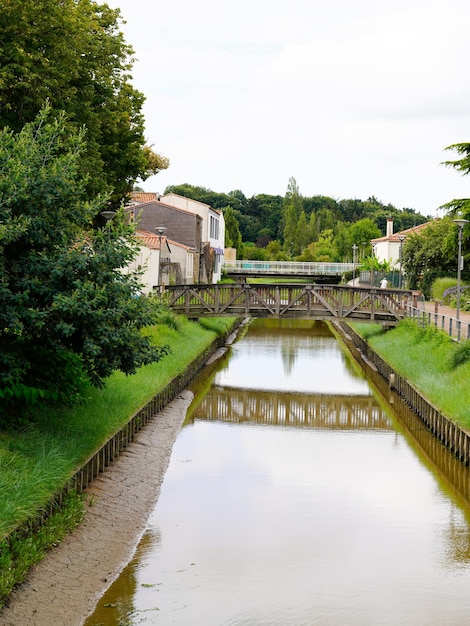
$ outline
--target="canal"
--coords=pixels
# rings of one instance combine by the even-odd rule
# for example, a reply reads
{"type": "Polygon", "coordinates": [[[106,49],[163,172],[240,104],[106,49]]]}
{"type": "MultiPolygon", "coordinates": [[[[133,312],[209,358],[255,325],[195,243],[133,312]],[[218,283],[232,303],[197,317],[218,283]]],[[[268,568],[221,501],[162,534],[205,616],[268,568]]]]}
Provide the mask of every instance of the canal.
{"type": "Polygon", "coordinates": [[[101,600],[85,626],[153,624],[191,626],[459,626],[470,623],[470,528],[469,473],[420,424],[398,400],[370,383],[323,322],[257,319],[224,357],[194,382],[195,397],[176,443],[157,504],[134,558],[101,600]]]}

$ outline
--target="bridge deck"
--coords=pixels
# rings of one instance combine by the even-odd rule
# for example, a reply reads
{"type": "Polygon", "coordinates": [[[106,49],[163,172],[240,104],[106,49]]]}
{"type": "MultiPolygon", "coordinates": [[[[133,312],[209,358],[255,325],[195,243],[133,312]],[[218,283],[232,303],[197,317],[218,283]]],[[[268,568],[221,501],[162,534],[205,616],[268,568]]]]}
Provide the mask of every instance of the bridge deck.
{"type": "Polygon", "coordinates": [[[168,295],[168,304],[172,310],[192,318],[207,316],[227,316],[280,317],[324,319],[351,319],[394,324],[404,317],[412,297],[412,291],[331,285],[267,285],[227,284],[225,285],[195,285],[173,286],[166,288],[168,295]]]}

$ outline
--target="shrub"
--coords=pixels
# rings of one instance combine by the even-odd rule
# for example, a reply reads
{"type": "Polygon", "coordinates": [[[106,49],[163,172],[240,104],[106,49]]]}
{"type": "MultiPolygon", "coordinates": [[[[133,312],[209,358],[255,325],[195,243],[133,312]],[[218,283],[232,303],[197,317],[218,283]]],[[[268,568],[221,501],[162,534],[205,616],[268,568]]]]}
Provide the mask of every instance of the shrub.
{"type": "Polygon", "coordinates": [[[467,342],[460,343],[456,348],[451,357],[450,364],[451,369],[454,369],[463,364],[470,361],[470,341],[465,341],[467,342]]]}
{"type": "Polygon", "coordinates": [[[444,292],[450,288],[456,287],[457,283],[456,279],[449,277],[441,277],[434,280],[431,287],[431,297],[433,300],[442,301],[444,292]]]}

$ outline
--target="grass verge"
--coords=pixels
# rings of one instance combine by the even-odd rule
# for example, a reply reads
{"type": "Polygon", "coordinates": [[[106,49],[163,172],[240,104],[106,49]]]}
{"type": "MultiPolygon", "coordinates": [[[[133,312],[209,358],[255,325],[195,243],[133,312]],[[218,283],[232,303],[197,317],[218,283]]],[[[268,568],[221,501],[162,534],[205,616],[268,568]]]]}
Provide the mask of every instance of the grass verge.
{"type": "Polygon", "coordinates": [[[470,429],[470,386],[467,382],[470,378],[470,352],[466,342],[458,344],[444,332],[432,326],[420,327],[412,320],[404,320],[395,328],[385,332],[375,325],[361,324],[350,324],[354,329],[365,338],[373,349],[398,372],[409,380],[425,397],[448,417],[464,428],[470,429]],[[467,352],[468,358],[463,355],[467,352]]]}
{"type": "MultiPolygon", "coordinates": [[[[176,325],[161,324],[148,330],[157,345],[169,345],[172,352],[159,362],[140,368],[135,375],[127,376],[119,372],[112,375],[102,390],[87,386],[84,400],[80,405],[38,408],[32,424],[20,431],[0,431],[0,608],[12,585],[20,581],[31,565],[37,562],[37,557],[41,542],[42,530],[26,536],[12,532],[28,520],[35,517],[62,488],[77,469],[159,391],[161,391],[219,336],[229,331],[234,324],[234,318],[203,319],[199,324],[179,317],[176,325]]],[[[58,542],[62,537],[60,530],[54,531],[57,512],[50,520],[52,542],[58,542]]]]}

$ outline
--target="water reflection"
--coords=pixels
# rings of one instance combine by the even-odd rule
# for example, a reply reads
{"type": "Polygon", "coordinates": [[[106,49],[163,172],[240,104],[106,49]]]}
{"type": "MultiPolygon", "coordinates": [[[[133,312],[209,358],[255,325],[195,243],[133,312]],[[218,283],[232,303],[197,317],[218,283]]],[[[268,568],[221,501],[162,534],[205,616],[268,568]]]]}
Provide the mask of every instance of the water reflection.
{"type": "Polygon", "coordinates": [[[214,420],[239,423],[246,422],[269,425],[297,427],[347,429],[392,429],[392,421],[384,409],[378,405],[373,396],[314,395],[282,392],[268,392],[216,386],[212,386],[200,403],[190,410],[190,420],[214,420]]]}
{"type": "Polygon", "coordinates": [[[323,328],[278,328],[278,341],[270,324],[265,333],[257,324],[234,348],[232,355],[212,371],[209,382],[206,371],[196,384],[197,393],[185,427],[175,445],[161,494],[143,543],[123,576],[103,599],[89,624],[134,624],[314,626],[459,626],[469,622],[470,600],[468,470],[458,463],[377,379],[375,390],[391,398],[394,414],[372,390],[362,374],[341,352],[333,337],[323,328]],[[287,391],[279,373],[289,380],[287,391]],[[294,355],[287,358],[287,345],[294,355]]]}

